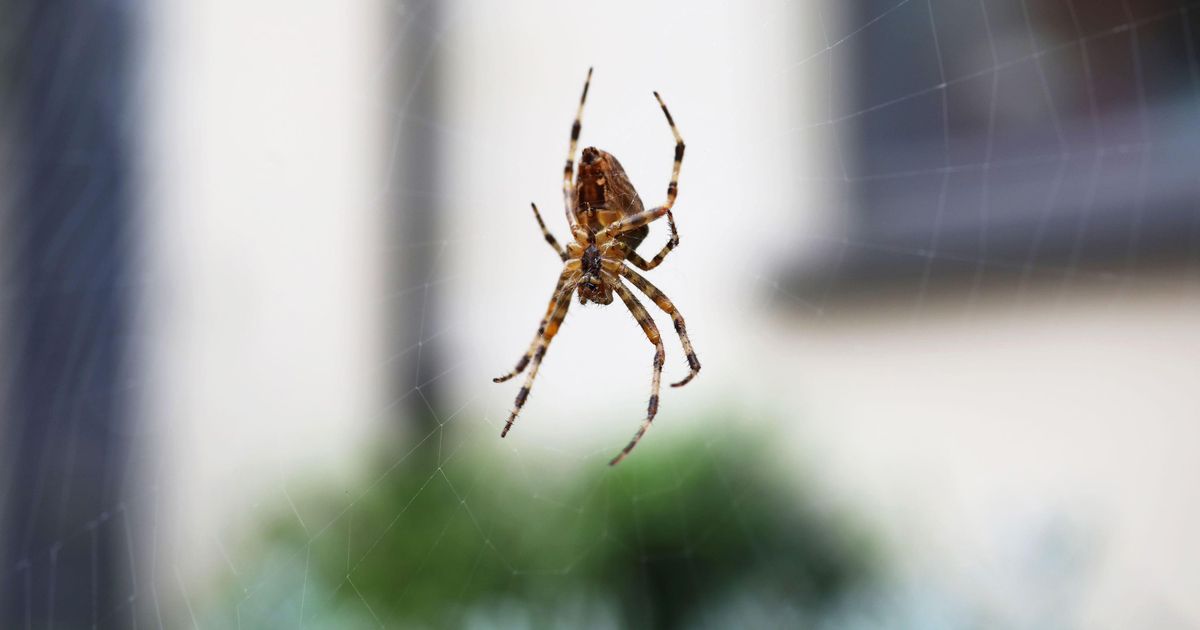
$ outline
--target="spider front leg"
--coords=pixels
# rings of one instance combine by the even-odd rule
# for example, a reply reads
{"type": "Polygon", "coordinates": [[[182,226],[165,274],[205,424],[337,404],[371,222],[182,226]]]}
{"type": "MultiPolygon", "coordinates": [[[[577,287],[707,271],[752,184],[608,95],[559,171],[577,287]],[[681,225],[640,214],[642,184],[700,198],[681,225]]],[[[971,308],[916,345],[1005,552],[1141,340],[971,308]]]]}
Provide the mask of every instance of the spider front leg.
{"type": "Polygon", "coordinates": [[[570,305],[571,294],[576,284],[574,279],[568,280],[574,270],[568,269],[561,276],[554,295],[531,346],[512,372],[493,380],[498,383],[509,379],[521,372],[531,363],[529,373],[515,400],[514,407],[501,433],[501,438],[505,437],[526,401],[532,385],[549,344],[558,331],[570,305]]]}
{"type": "Polygon", "coordinates": [[[604,279],[618,295],[642,328],[649,341],[656,347],[653,361],[652,388],[647,411],[647,416],[632,439],[622,451],[610,461],[610,465],[615,465],[621,462],[636,446],[647,430],[656,414],[658,407],[662,368],[665,358],[665,350],[657,327],[650,315],[640,302],[624,285],[617,277],[604,273],[604,279]]]}
{"type": "Polygon", "coordinates": [[[623,265],[619,268],[619,273],[626,278],[651,299],[658,307],[671,316],[676,331],[679,336],[685,351],[690,370],[689,374],[679,382],[673,383],[671,387],[680,387],[690,382],[702,368],[687,334],[684,318],[666,295],[641,275],[623,265]]]}
{"type": "Polygon", "coordinates": [[[530,202],[536,220],[543,234],[545,240],[554,250],[561,260],[565,262],[568,258],[567,254],[561,247],[556,239],[548,230],[541,216],[535,203],[530,202]]]}
{"type": "Polygon", "coordinates": [[[513,370],[503,375],[493,379],[493,383],[502,383],[520,374],[526,368],[542,338],[551,319],[556,316],[559,308],[563,309],[565,314],[565,307],[561,306],[565,295],[568,299],[573,286],[567,288],[571,281],[571,276],[577,272],[578,264],[569,264],[560,275],[545,314],[540,322],[539,327],[527,351],[517,363],[513,370]]]}

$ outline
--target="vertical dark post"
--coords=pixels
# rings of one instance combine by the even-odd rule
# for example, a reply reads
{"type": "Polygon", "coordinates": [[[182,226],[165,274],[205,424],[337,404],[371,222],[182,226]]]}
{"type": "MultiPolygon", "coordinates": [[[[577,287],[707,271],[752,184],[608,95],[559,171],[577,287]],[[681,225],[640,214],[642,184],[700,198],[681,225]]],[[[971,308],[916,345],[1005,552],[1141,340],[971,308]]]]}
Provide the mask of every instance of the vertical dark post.
{"type": "Polygon", "coordinates": [[[434,0],[406,0],[397,14],[396,30],[388,38],[400,44],[392,59],[395,80],[393,116],[391,122],[391,171],[388,175],[391,216],[391,268],[396,270],[392,294],[392,320],[397,327],[392,353],[397,357],[393,399],[404,399],[393,411],[422,436],[432,431],[445,408],[437,376],[444,370],[442,350],[433,336],[440,328],[434,273],[445,248],[440,237],[438,218],[441,214],[440,178],[438,168],[439,47],[441,3],[434,0]]]}
{"type": "Polygon", "coordinates": [[[130,573],[121,490],[128,422],[124,380],[132,288],[128,273],[131,250],[130,42],[133,22],[128,4],[113,0],[13,0],[0,5],[0,112],[10,132],[3,148],[3,176],[8,210],[0,240],[7,271],[0,287],[1,324],[6,340],[4,398],[0,477],[3,517],[0,526],[0,627],[128,627],[132,624],[130,573]]]}

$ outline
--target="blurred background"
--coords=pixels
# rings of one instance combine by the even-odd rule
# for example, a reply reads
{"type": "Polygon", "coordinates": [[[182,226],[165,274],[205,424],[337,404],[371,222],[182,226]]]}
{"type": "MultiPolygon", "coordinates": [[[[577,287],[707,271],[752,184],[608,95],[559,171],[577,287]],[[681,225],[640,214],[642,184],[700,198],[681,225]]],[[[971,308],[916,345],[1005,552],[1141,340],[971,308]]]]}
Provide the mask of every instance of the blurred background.
{"type": "MultiPolygon", "coordinates": [[[[0,626],[18,628],[442,627],[1199,628],[1200,428],[1200,3],[1169,0],[877,0],[723,3],[377,0],[354,3],[0,0],[0,626]],[[607,467],[644,415],[652,348],[621,306],[571,310],[512,433],[498,437],[520,383],[492,384],[525,351],[562,265],[545,246],[527,206],[536,201],[555,235],[567,239],[559,181],[575,107],[588,67],[595,66],[580,142],[615,153],[649,205],[662,203],[674,141],[650,92],[663,94],[688,145],[675,209],[682,245],[648,277],[680,307],[705,370],[686,388],[664,390],[655,424],[625,464],[607,467]]],[[[667,380],[687,370],[676,339],[667,336],[667,380]]],[[[654,224],[644,254],[667,241],[666,225],[654,224]]]]}

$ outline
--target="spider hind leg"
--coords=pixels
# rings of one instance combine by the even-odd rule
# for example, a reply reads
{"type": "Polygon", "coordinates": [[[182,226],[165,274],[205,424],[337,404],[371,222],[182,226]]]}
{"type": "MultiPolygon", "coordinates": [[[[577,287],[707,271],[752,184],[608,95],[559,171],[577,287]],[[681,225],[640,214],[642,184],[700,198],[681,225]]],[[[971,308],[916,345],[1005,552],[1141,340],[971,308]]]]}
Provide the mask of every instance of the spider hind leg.
{"type": "Polygon", "coordinates": [[[589,68],[574,121],[572,125],[567,159],[564,166],[562,187],[566,214],[572,235],[578,231],[579,225],[572,208],[572,200],[573,192],[571,182],[574,169],[574,159],[581,130],[582,116],[592,76],[592,68],[589,68]]]}
{"type": "Polygon", "coordinates": [[[631,250],[626,259],[632,264],[642,270],[647,271],[653,270],[662,263],[665,258],[679,243],[679,239],[672,212],[668,210],[666,214],[670,233],[670,237],[668,241],[660,251],[656,254],[652,260],[648,262],[635,252],[631,250]]]}
{"type": "MultiPolygon", "coordinates": [[[[677,197],[679,175],[686,146],[673,118],[659,94],[655,91],[654,95],[667,119],[669,125],[676,142],[674,152],[674,157],[671,177],[667,191],[667,200],[663,205],[628,216],[607,226],[596,235],[598,240],[602,241],[645,225],[670,213],[677,197]]],[[[662,255],[669,251],[669,247],[662,255]]]]}

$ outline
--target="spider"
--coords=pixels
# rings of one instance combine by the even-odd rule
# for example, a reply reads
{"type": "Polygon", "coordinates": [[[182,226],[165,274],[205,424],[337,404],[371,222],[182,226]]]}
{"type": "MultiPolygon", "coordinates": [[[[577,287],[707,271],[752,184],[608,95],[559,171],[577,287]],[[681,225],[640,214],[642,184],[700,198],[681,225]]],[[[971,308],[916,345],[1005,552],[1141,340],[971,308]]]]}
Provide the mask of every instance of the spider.
{"type": "Polygon", "coordinates": [[[557,333],[571,303],[572,292],[577,292],[580,303],[611,304],[614,292],[632,314],[655,349],[650,395],[646,418],[626,447],[609,464],[617,465],[633,450],[648,429],[658,410],[661,375],[665,353],[659,330],[644,306],[623,282],[622,278],[635,286],[671,317],[685,351],[690,370],[687,376],[671,386],[680,387],[691,381],[701,368],[687,334],[684,319],[669,298],[641,275],[626,265],[626,261],[645,271],[655,269],[679,243],[672,212],[685,145],[672,117],[659,94],[654,93],[675,138],[674,163],[665,203],[647,211],[620,164],[613,155],[591,146],[583,150],[577,176],[572,186],[574,159],[581,128],[581,119],[592,75],[589,69],[570,136],[569,150],[563,174],[563,193],[566,215],[573,239],[564,250],[546,227],[536,205],[531,203],[534,215],[546,241],[565,264],[532,343],[511,372],[492,380],[497,383],[507,381],[530,367],[525,382],[518,392],[512,411],[501,433],[502,438],[506,436],[527,399],[533,382],[550,343],[557,333]],[[648,262],[635,251],[649,233],[649,222],[667,216],[670,237],[665,246],[648,262]]]}

